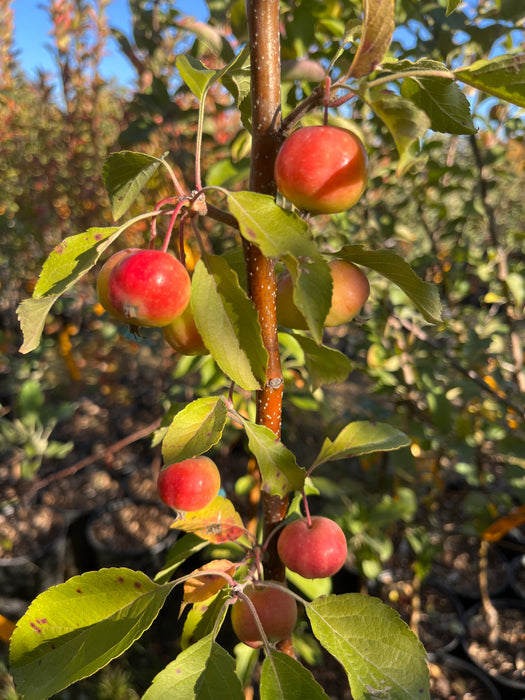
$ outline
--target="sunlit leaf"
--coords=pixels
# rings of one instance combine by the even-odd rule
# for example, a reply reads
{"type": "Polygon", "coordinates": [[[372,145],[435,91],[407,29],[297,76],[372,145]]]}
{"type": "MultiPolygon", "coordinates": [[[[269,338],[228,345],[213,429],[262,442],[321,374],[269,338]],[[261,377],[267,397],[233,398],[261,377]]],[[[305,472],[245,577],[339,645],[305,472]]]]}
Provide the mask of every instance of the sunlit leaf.
{"type": "Polygon", "coordinates": [[[103,182],[109,196],[113,218],[117,220],[126,212],[136,199],[138,195],[161,165],[163,160],[146,154],[127,151],[123,151],[110,154],[104,164],[102,171],[103,182]]]}
{"type": "Polygon", "coordinates": [[[398,176],[404,174],[407,170],[417,159],[417,153],[419,149],[419,141],[425,134],[430,127],[430,119],[424,112],[415,106],[413,102],[396,94],[390,90],[375,88],[366,92],[364,99],[385,124],[391,133],[400,157],[400,161],[397,171],[398,176]]]}
{"type": "Polygon", "coordinates": [[[467,68],[462,68],[454,71],[456,78],[484,92],[525,108],[525,52],[520,54],[499,56],[488,60],[481,60],[477,61],[467,68]]]}
{"type": "Polygon", "coordinates": [[[221,496],[217,496],[210,505],[203,509],[179,514],[172,527],[186,532],[190,532],[205,540],[215,543],[220,543],[228,541],[234,541],[246,534],[242,519],[231,501],[221,496]]]}
{"type": "Polygon", "coordinates": [[[176,66],[182,79],[194,95],[201,100],[212,83],[218,71],[212,69],[208,69],[198,60],[188,54],[182,54],[176,57],[176,66]]]}
{"type": "Polygon", "coordinates": [[[191,606],[186,616],[180,640],[181,649],[187,648],[212,632],[218,630],[227,614],[228,605],[225,605],[231,596],[230,589],[222,588],[217,594],[201,602],[195,603],[191,606]]]}
{"type": "Polygon", "coordinates": [[[248,447],[256,459],[261,473],[263,490],[275,495],[284,496],[303,487],[305,476],[305,470],[298,466],[294,455],[268,427],[256,424],[249,421],[244,421],[243,425],[248,437],[248,447]]]}
{"type": "Polygon", "coordinates": [[[312,467],[316,467],[325,462],[371,453],[371,452],[396,450],[410,444],[409,438],[403,433],[390,425],[382,423],[374,423],[366,421],[356,421],[350,423],[341,430],[333,442],[326,437],[322,448],[312,467]]]}
{"type": "Polygon", "coordinates": [[[187,579],[184,584],[184,589],[183,600],[184,604],[202,602],[212,597],[224,587],[229,585],[227,579],[218,572],[224,573],[232,577],[237,567],[232,562],[226,559],[219,559],[208,562],[194,572],[196,574],[194,578],[187,579]]]}
{"type": "Polygon", "coordinates": [[[413,700],[417,698],[429,700],[429,675],[424,647],[414,634],[391,607],[381,602],[378,598],[357,593],[320,597],[305,607],[314,634],[324,647],[342,664],[348,675],[352,697],[356,700],[367,700],[384,697],[390,700],[413,700]]]}
{"type": "Polygon", "coordinates": [[[206,452],[221,439],[222,434],[227,418],[227,409],[224,398],[212,396],[194,400],[175,415],[164,437],[162,444],[162,452],[164,461],[167,465],[200,455],[206,452]]]}
{"type": "Polygon", "coordinates": [[[245,390],[255,390],[261,388],[266,379],[267,352],[263,345],[257,311],[254,305],[240,285],[237,275],[224,258],[217,256],[206,256],[206,260],[197,262],[192,280],[192,295],[191,302],[197,328],[206,346],[223,372],[245,390]]]}
{"type": "Polygon", "coordinates": [[[24,338],[20,352],[27,353],[38,347],[48,312],[61,294],[71,287],[92,268],[104,251],[115,239],[122,232],[121,228],[110,227],[106,228],[90,228],[86,232],[69,237],[56,246],[45,262],[33,293],[33,298],[24,301],[17,307],[17,313],[21,326],[24,338]]]}
{"type": "Polygon", "coordinates": [[[228,700],[244,700],[245,697],[239,680],[235,673],[234,659],[214,641],[210,633],[205,637],[179,654],[177,658],[173,661],[154,678],[153,683],[143,696],[141,700],[165,700],[170,697],[179,700],[211,700],[215,698],[228,698],[228,700]]]}
{"type": "Polygon", "coordinates": [[[142,573],[123,568],[116,568],[84,573],[49,589],[38,596],[18,623],[11,639],[10,655],[11,671],[18,691],[27,700],[38,700],[52,696],[76,681],[90,675],[124,652],[151,625],[172,589],[171,585],[159,586],[142,573]]]}
{"type": "Polygon", "coordinates": [[[364,0],[364,8],[363,29],[361,39],[350,69],[350,76],[358,78],[372,73],[381,62],[388,51],[394,29],[394,0],[364,0]]]}
{"type": "Polygon", "coordinates": [[[349,245],[342,248],[336,256],[367,267],[378,272],[401,288],[417,307],[425,319],[430,323],[437,324],[441,322],[441,314],[442,308],[437,287],[433,284],[421,280],[406,261],[400,256],[390,250],[367,250],[359,245],[349,245]]]}
{"type": "Polygon", "coordinates": [[[305,668],[300,662],[281,652],[274,651],[266,658],[262,664],[260,694],[261,700],[330,700],[328,696],[314,678],[310,671],[305,668]]]}

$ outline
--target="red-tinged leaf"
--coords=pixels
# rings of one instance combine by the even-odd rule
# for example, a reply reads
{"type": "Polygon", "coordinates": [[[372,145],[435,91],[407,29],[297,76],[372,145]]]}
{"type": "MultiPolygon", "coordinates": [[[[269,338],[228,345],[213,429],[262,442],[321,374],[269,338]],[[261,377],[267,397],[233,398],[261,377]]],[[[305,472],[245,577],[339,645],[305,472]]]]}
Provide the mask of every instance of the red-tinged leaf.
{"type": "Polygon", "coordinates": [[[216,572],[221,572],[231,576],[235,573],[236,565],[227,559],[221,559],[209,562],[195,571],[196,576],[186,581],[184,585],[184,591],[183,604],[204,602],[213,596],[229,583],[224,576],[216,572]]]}
{"type": "Polygon", "coordinates": [[[350,76],[356,78],[362,77],[374,71],[384,58],[390,45],[394,28],[394,0],[364,0],[364,8],[363,31],[360,43],[350,69],[350,76]]]}
{"type": "Polygon", "coordinates": [[[482,534],[482,539],[489,542],[497,542],[511,530],[525,523],[525,505],[517,508],[507,515],[500,518],[490,525],[482,534]]]}
{"type": "Polygon", "coordinates": [[[228,541],[234,541],[247,534],[247,531],[243,524],[241,517],[231,501],[221,496],[217,496],[208,507],[201,510],[183,513],[174,521],[172,527],[187,532],[192,532],[203,539],[215,543],[220,543],[228,541]]]}

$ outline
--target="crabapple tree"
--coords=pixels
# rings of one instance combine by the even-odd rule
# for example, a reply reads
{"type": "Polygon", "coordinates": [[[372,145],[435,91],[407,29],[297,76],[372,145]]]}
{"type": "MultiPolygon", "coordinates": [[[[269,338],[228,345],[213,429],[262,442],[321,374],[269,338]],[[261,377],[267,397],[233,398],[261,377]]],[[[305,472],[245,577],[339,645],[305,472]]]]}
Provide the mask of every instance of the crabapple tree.
{"type": "MultiPolygon", "coordinates": [[[[429,699],[428,669],[422,644],[393,610],[375,598],[355,593],[312,595],[312,578],[328,577],[343,567],[348,553],[345,534],[334,520],[309,514],[309,499],[317,496],[315,476],[334,461],[343,469],[349,459],[408,447],[410,439],[393,425],[377,420],[352,420],[311,450],[311,456],[298,458],[282,432],[282,404],[291,381],[283,361],[284,349],[299,348],[303,381],[312,398],[322,385],[345,382],[352,366],[349,357],[328,342],[325,328],[335,325],[352,334],[356,316],[365,308],[376,277],[399,287],[427,324],[441,324],[441,305],[436,287],[418,277],[406,260],[388,247],[355,244],[342,224],[338,236],[324,235],[324,226],[337,230],[350,206],[364,219],[372,205],[374,178],[383,178],[378,150],[396,146],[399,179],[418,163],[418,148],[429,129],[457,135],[476,133],[470,109],[459,82],[525,104],[523,64],[504,56],[454,69],[436,58],[396,56],[394,0],[291,4],[283,9],[278,0],[249,0],[231,5],[210,2],[210,23],[172,20],[174,30],[187,32],[193,45],[175,58],[177,94],[194,112],[194,167],[182,183],[167,152],[161,155],[123,151],[108,155],[102,174],[115,222],[125,215],[154,178],[165,181],[159,203],[116,226],[91,228],[65,240],[49,254],[32,296],[18,307],[26,353],[38,347],[48,313],[57,299],[91,269],[131,226],[147,221],[150,233],[141,249],[116,252],[99,272],[98,291],[101,303],[116,319],[137,326],[164,328],[156,334],[180,352],[205,352],[225,382],[211,391],[205,382],[185,404],[170,406],[154,439],[167,466],[159,475],[159,496],[177,511],[173,525],[180,535],[155,579],[123,567],[83,573],[39,595],[18,624],[10,644],[10,663],[17,690],[28,700],[40,700],[97,671],[126,650],[152,624],[173,589],[182,586],[181,653],[154,678],[142,700],[170,697],[246,697],[235,666],[236,640],[217,641],[228,612],[237,638],[256,648],[250,669],[260,663],[260,698],[329,697],[293,650],[296,620],[342,665],[354,698],[429,699]],[[238,492],[219,494],[221,476],[210,458],[233,430],[243,432],[255,518],[243,518],[238,492]],[[203,150],[207,110],[226,95],[239,123],[228,161],[203,173],[211,158],[203,150]],[[200,253],[190,277],[184,265],[188,230],[198,242],[200,253]],[[249,153],[248,181],[242,179],[242,158],[249,153]],[[293,64],[292,79],[281,59],[281,50],[293,64]],[[367,140],[367,122],[381,124],[367,140]],[[175,577],[182,563],[193,570],[175,577]]],[[[161,99],[169,103],[161,122],[173,113],[169,90],[155,81],[146,103],[161,99]]],[[[448,0],[447,13],[456,12],[458,0],[448,0]]],[[[433,21],[446,11],[437,3],[433,21]]],[[[342,505],[359,496],[348,492],[342,505]]]]}

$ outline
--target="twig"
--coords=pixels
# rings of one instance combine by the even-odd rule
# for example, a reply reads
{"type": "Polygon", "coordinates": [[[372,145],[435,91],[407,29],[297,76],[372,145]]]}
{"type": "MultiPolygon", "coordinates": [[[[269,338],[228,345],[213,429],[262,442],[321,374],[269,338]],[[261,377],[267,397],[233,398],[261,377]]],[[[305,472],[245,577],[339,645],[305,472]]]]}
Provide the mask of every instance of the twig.
{"type": "Polygon", "coordinates": [[[71,476],[86,467],[109,456],[118,452],[125,447],[147,436],[159,427],[161,423],[161,418],[114,443],[99,453],[93,454],[83,459],[68,467],[58,471],[36,482],[32,486],[29,496],[32,496],[39,490],[53,482],[71,476]]]}

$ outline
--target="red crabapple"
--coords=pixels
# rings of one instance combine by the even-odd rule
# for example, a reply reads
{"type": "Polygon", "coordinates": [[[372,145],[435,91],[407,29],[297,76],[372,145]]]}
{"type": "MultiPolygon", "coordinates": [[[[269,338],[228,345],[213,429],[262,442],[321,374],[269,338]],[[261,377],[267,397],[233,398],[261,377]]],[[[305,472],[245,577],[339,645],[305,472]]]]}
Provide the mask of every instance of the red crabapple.
{"type": "MultiPolygon", "coordinates": [[[[244,592],[251,601],[254,606],[265,634],[270,642],[277,642],[290,636],[297,621],[297,605],[295,600],[287,590],[249,584],[244,588],[244,592]]],[[[256,648],[263,646],[262,638],[252,611],[247,603],[240,598],[232,607],[231,616],[232,627],[238,639],[251,647],[256,648]]]]}
{"type": "Polygon", "coordinates": [[[112,308],[131,325],[158,327],[168,325],[183,312],[190,300],[191,284],[190,278],[184,266],[175,257],[163,251],[147,249],[133,252],[118,261],[109,274],[108,287],[108,300],[112,308]]]}
{"type": "Polygon", "coordinates": [[[127,248],[116,252],[106,260],[99,273],[97,279],[97,294],[100,303],[107,312],[120,321],[126,322],[126,317],[114,308],[109,299],[109,276],[116,264],[128,255],[139,250],[138,248],[127,248]]]}
{"type": "Polygon", "coordinates": [[[351,131],[339,127],[326,125],[303,127],[291,134],[282,145],[276,159],[274,171],[275,182],[279,191],[298,208],[316,214],[327,214],[345,211],[355,205],[362,195],[366,187],[368,175],[368,159],[366,150],[359,138],[351,131]]]}
{"type": "Polygon", "coordinates": [[[196,326],[192,310],[189,303],[184,312],[171,323],[163,327],[162,331],[165,339],[174,350],[184,355],[206,355],[209,353],[196,326]]]}
{"type": "Polygon", "coordinates": [[[158,475],[157,487],[160,498],[164,503],[178,511],[196,511],[207,507],[216,497],[220,488],[220,473],[215,463],[209,458],[205,456],[200,456],[174,463],[162,469],[158,475]]]}
{"type": "Polygon", "coordinates": [[[345,563],[347,556],[347,541],[344,533],[338,524],[331,519],[321,516],[312,516],[310,526],[306,519],[295,520],[284,527],[278,539],[277,546],[280,559],[285,566],[292,571],[308,579],[330,577],[339,571],[345,563]]]}

